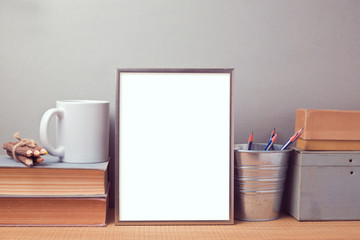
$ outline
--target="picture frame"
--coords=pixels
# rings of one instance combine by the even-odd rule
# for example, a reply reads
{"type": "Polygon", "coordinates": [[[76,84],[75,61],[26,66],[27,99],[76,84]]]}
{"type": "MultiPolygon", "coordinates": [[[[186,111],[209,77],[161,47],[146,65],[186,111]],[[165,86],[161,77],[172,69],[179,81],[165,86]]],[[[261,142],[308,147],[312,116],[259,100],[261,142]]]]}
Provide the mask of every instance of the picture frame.
{"type": "Polygon", "coordinates": [[[233,69],[117,69],[115,145],[115,225],[162,225],[195,224],[234,224],[234,187],[233,174],[234,156],[233,69]]]}

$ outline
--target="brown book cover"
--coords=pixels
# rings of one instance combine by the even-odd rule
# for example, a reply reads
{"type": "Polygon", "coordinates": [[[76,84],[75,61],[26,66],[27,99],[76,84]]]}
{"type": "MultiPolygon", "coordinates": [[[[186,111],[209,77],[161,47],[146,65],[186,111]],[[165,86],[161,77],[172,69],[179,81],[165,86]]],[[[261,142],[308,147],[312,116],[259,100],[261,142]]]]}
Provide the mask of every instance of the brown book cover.
{"type": "Polygon", "coordinates": [[[0,197],[0,226],[106,226],[106,218],[108,207],[108,194],[102,195],[66,196],[15,196],[0,197]]]}
{"type": "Polygon", "coordinates": [[[60,162],[60,159],[50,156],[43,157],[45,160],[40,164],[32,167],[28,167],[21,163],[16,161],[8,156],[0,155],[0,197],[6,195],[28,195],[45,196],[80,195],[84,194],[88,195],[105,194],[108,187],[108,165],[109,161],[100,163],[82,164],[72,164],[60,162]]]}

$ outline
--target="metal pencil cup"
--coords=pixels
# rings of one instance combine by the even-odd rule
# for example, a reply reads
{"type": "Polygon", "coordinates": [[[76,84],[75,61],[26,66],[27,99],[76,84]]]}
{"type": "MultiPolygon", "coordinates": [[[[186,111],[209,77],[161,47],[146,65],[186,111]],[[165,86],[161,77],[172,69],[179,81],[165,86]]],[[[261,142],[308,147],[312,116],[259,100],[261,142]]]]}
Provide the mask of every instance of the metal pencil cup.
{"type": "Polygon", "coordinates": [[[281,146],[274,144],[274,150],[268,151],[264,151],[267,144],[257,144],[253,143],[252,150],[247,150],[249,144],[236,144],[235,149],[235,218],[239,220],[250,221],[266,221],[278,219],[280,216],[281,202],[285,184],[286,175],[291,149],[285,150],[280,150],[281,146]]]}

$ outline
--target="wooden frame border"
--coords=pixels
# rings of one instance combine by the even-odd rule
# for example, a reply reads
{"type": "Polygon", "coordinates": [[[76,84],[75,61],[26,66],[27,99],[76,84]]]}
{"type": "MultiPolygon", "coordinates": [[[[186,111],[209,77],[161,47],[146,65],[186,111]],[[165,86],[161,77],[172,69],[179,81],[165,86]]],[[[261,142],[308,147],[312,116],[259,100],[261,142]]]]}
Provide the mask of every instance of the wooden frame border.
{"type": "Polygon", "coordinates": [[[234,69],[186,69],[180,68],[162,69],[141,69],[135,68],[133,69],[117,69],[116,103],[115,142],[115,176],[115,225],[186,225],[229,224],[234,224],[234,96],[233,92],[234,86],[234,69]],[[119,149],[120,139],[119,132],[120,128],[119,124],[120,86],[120,73],[124,72],[133,73],[139,72],[140,73],[230,73],[230,112],[230,125],[229,134],[230,138],[229,155],[230,164],[229,175],[230,176],[229,183],[229,194],[230,192],[229,201],[229,220],[217,220],[191,221],[193,220],[185,221],[120,221],[119,216],[119,210],[120,206],[119,199],[119,149]]]}

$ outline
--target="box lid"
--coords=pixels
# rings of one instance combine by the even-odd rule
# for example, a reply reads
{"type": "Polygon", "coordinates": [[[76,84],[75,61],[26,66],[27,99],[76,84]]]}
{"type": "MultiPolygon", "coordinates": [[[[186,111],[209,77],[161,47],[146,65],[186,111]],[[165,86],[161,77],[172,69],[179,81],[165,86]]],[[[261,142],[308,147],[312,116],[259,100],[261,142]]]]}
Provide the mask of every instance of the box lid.
{"type": "Polygon", "coordinates": [[[360,140],[323,140],[303,139],[300,137],[297,141],[296,146],[301,149],[306,150],[310,150],[325,151],[323,150],[332,151],[360,151],[360,140]]]}
{"type": "Polygon", "coordinates": [[[304,131],[300,138],[306,139],[322,140],[360,140],[360,111],[336,110],[328,110],[306,109],[297,109],[296,113],[295,132],[299,129],[303,127],[304,131]]]}
{"type": "Polygon", "coordinates": [[[360,167],[360,151],[308,151],[300,149],[295,146],[291,160],[292,164],[304,166],[355,166],[360,167]]]}

